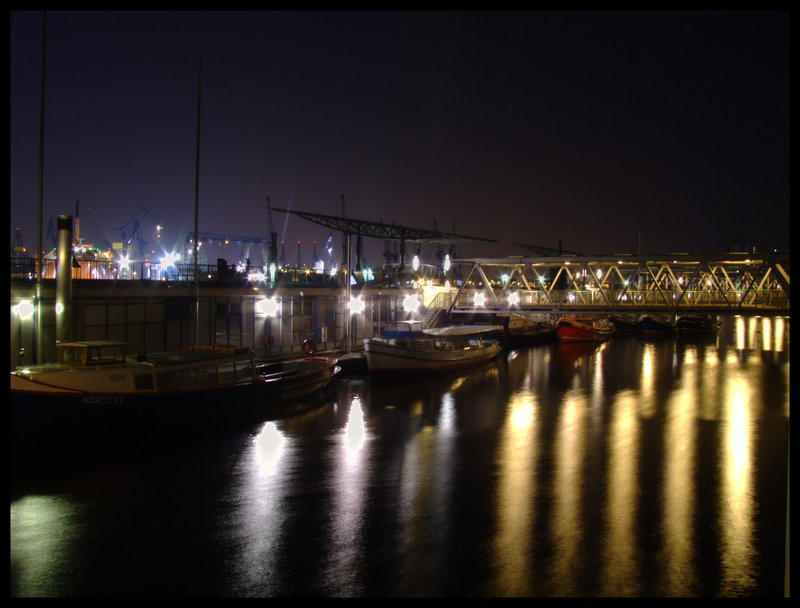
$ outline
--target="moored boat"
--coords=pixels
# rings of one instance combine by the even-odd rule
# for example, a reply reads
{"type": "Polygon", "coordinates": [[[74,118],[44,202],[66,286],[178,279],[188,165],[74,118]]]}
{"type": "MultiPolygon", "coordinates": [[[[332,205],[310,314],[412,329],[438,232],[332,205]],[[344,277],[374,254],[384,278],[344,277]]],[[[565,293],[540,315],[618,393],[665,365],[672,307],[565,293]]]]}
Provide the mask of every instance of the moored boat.
{"type": "Polygon", "coordinates": [[[679,317],[676,323],[677,331],[682,334],[709,334],[714,333],[718,330],[719,322],[715,316],[705,315],[684,315],[679,317]]]}
{"type": "Polygon", "coordinates": [[[499,342],[490,337],[491,333],[501,331],[502,327],[489,325],[470,325],[423,329],[420,321],[397,321],[385,323],[381,335],[364,340],[368,372],[373,373],[425,373],[438,372],[465,367],[488,361],[497,356],[501,349],[499,342]]]}
{"type": "Polygon", "coordinates": [[[306,396],[325,387],[339,371],[336,359],[327,357],[310,357],[277,363],[261,362],[255,359],[251,349],[235,347],[198,347],[126,357],[123,343],[105,341],[59,343],[59,361],[20,368],[11,372],[10,389],[12,412],[12,432],[57,431],[96,425],[119,427],[157,424],[164,421],[190,419],[220,413],[226,413],[252,405],[268,408],[271,404],[306,396]]]}
{"type": "Polygon", "coordinates": [[[628,315],[611,315],[609,319],[615,330],[615,334],[622,333],[632,333],[636,331],[637,323],[635,317],[628,315]]]}
{"type": "Polygon", "coordinates": [[[637,323],[637,330],[640,335],[644,337],[663,337],[671,335],[676,332],[676,326],[671,320],[664,316],[649,314],[644,314],[639,319],[637,323]]]}
{"type": "Polygon", "coordinates": [[[501,339],[502,344],[510,348],[527,346],[549,342],[555,339],[555,334],[553,325],[544,321],[531,319],[525,316],[517,314],[498,314],[495,319],[503,325],[503,331],[501,339]]]}
{"type": "Polygon", "coordinates": [[[555,332],[559,341],[565,342],[588,341],[603,340],[610,337],[615,331],[614,327],[607,316],[579,315],[560,317],[555,326],[555,332]]]}

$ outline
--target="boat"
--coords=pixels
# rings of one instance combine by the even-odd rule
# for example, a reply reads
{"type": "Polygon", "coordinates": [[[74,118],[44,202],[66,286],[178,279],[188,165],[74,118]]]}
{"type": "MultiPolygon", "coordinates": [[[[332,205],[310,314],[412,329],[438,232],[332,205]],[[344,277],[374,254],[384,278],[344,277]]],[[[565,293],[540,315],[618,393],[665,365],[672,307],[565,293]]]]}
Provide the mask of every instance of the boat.
{"type": "Polygon", "coordinates": [[[472,325],[452,326],[424,329],[421,322],[411,320],[388,322],[383,325],[381,335],[365,339],[364,343],[368,372],[373,373],[422,373],[441,372],[465,367],[488,361],[496,357],[502,348],[499,341],[489,336],[494,332],[502,331],[502,327],[494,325],[472,325]]]}
{"type": "Polygon", "coordinates": [[[681,334],[708,334],[715,333],[719,327],[719,322],[716,316],[706,315],[683,315],[677,319],[676,326],[677,331],[681,334]]]}
{"type": "Polygon", "coordinates": [[[634,333],[637,328],[637,323],[635,316],[625,315],[611,315],[609,319],[615,330],[615,334],[626,333],[634,333]]]}
{"type": "Polygon", "coordinates": [[[509,313],[511,314],[498,314],[495,319],[503,325],[503,332],[501,336],[501,343],[508,348],[513,348],[545,343],[555,340],[555,334],[553,325],[545,321],[531,319],[523,315],[509,313]]]}
{"type": "Polygon", "coordinates": [[[573,315],[560,318],[555,325],[555,332],[559,341],[564,342],[588,341],[603,340],[609,338],[615,331],[614,327],[607,316],[581,315],[573,315]]]}
{"type": "Polygon", "coordinates": [[[79,341],[58,344],[59,361],[18,368],[10,373],[10,390],[12,431],[22,433],[39,429],[54,431],[97,425],[157,424],[162,421],[188,419],[219,413],[225,413],[252,405],[262,407],[309,395],[325,387],[339,371],[336,358],[313,356],[281,362],[256,361],[252,349],[240,347],[204,346],[189,347],[173,351],[127,356],[124,343],[109,341],[79,341]]]}
{"type": "Polygon", "coordinates": [[[666,317],[657,315],[647,314],[643,314],[637,322],[637,330],[640,335],[644,337],[659,337],[673,335],[676,331],[676,327],[674,323],[666,317]]]}

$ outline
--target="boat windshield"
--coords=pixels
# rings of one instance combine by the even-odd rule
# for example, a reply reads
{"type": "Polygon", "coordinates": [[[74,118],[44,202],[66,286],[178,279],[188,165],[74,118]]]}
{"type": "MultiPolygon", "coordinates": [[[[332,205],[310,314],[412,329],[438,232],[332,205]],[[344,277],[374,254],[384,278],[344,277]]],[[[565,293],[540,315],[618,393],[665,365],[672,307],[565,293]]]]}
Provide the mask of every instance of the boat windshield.
{"type": "Polygon", "coordinates": [[[87,364],[124,363],[124,353],[121,345],[104,345],[102,346],[91,346],[88,351],[87,364]]]}
{"type": "Polygon", "coordinates": [[[59,355],[59,359],[61,363],[73,366],[96,365],[115,363],[124,363],[125,359],[124,354],[124,347],[120,344],[97,344],[75,343],[60,344],[59,355]]]}

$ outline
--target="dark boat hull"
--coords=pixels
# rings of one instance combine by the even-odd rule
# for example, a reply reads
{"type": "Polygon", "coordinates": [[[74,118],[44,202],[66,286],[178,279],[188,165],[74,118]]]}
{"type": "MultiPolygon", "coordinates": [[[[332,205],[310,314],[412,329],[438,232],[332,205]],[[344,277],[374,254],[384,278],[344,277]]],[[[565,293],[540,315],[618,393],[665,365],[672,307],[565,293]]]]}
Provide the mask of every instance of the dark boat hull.
{"type": "Polygon", "coordinates": [[[13,389],[10,394],[11,410],[11,430],[13,435],[20,436],[69,432],[75,430],[85,431],[92,429],[105,431],[145,428],[170,423],[211,419],[241,411],[258,409],[268,413],[292,401],[307,397],[325,388],[339,371],[335,359],[313,358],[317,363],[298,369],[290,375],[276,375],[261,382],[188,391],[175,391],[160,393],[99,393],[53,392],[45,393],[13,389]]]}
{"type": "Polygon", "coordinates": [[[701,316],[697,315],[687,315],[678,318],[676,325],[677,331],[682,334],[711,334],[717,331],[718,327],[718,323],[716,319],[712,317],[701,316]]]}
{"type": "Polygon", "coordinates": [[[669,321],[646,315],[637,322],[637,330],[640,335],[644,337],[661,337],[673,335],[676,331],[675,325],[669,321]]]}

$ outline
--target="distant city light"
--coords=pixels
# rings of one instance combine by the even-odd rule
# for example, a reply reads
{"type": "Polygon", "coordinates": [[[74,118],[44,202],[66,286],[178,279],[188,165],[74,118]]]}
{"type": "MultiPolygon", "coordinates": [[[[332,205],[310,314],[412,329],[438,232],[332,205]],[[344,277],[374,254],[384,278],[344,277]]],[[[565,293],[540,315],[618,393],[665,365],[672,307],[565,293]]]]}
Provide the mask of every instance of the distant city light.
{"type": "Polygon", "coordinates": [[[160,260],[162,267],[167,268],[171,266],[180,259],[180,255],[174,252],[170,252],[172,253],[165,254],[160,260]]]}

